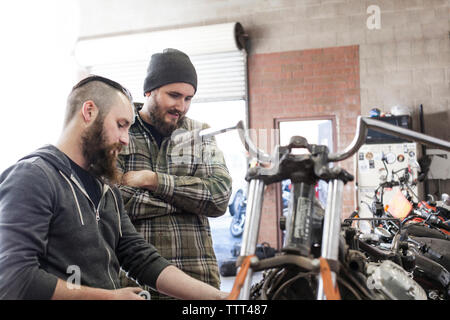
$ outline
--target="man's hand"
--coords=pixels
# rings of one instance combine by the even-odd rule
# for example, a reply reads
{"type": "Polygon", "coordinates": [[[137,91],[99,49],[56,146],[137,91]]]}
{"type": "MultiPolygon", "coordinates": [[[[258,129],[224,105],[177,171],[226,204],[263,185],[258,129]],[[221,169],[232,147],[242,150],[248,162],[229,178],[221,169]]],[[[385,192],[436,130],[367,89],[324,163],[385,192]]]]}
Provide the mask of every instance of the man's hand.
{"type": "Polygon", "coordinates": [[[176,267],[172,265],[162,270],[157,279],[156,287],[159,292],[179,299],[190,300],[223,300],[228,298],[229,293],[221,291],[188,275],[176,267]]]}
{"type": "Polygon", "coordinates": [[[113,295],[111,295],[111,299],[116,300],[144,300],[144,298],[143,297],[138,295],[142,290],[141,288],[137,287],[125,287],[127,288],[116,289],[118,290],[113,290],[113,295]]]}
{"type": "Polygon", "coordinates": [[[153,191],[157,189],[158,183],[158,178],[156,173],[150,170],[143,170],[139,171],[129,171],[123,174],[121,184],[132,187],[143,188],[153,191]]]}
{"type": "Polygon", "coordinates": [[[142,290],[142,288],[136,287],[128,287],[115,290],[111,290],[81,286],[78,288],[70,288],[67,282],[61,279],[58,279],[54,293],[52,297],[53,300],[145,300],[144,298],[138,295],[142,290]]]}

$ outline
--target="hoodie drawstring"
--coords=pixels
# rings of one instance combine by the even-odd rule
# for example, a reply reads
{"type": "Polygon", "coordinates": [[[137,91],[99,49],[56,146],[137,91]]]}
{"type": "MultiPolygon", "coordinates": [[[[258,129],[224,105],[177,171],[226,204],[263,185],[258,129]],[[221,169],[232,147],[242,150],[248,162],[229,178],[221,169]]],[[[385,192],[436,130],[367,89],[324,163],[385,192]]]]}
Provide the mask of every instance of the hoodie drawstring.
{"type": "MultiPolygon", "coordinates": [[[[64,178],[69,185],[72,191],[75,200],[79,215],[80,219],[82,225],[84,225],[84,222],[79,203],[75,190],[71,182],[67,176],[62,172],[59,169],[59,172],[64,178]]],[[[120,217],[120,211],[119,209],[117,197],[112,189],[108,188],[111,192],[113,196],[115,205],[116,213],[117,213],[119,230],[120,236],[122,236],[121,222],[120,217]]]]}
{"type": "Polygon", "coordinates": [[[113,195],[115,202],[115,206],[118,217],[119,229],[120,236],[122,236],[121,223],[120,217],[120,213],[117,199],[115,194],[113,190],[111,189],[109,189],[113,195]]]}
{"type": "Polygon", "coordinates": [[[64,178],[69,185],[72,191],[77,207],[79,215],[81,222],[82,225],[84,225],[84,223],[80,207],[76,194],[76,193],[69,179],[59,170],[59,172],[64,178]]]}

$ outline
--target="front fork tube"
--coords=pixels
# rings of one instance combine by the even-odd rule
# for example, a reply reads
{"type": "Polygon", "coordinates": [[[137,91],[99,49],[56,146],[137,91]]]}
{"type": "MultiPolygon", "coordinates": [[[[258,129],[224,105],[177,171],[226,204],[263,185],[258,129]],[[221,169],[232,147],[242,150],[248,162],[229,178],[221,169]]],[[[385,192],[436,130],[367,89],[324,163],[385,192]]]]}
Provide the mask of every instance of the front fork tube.
{"type": "MultiPolygon", "coordinates": [[[[342,203],[342,195],[344,183],[340,180],[335,179],[330,181],[328,187],[328,195],[324,219],[323,226],[321,256],[327,259],[338,260],[341,223],[342,203]]],[[[317,300],[326,300],[326,295],[325,297],[322,277],[319,274],[319,282],[317,294],[317,300]]],[[[333,271],[332,274],[333,286],[336,287],[336,275],[333,271]]]]}
{"type": "MultiPolygon", "coordinates": [[[[264,189],[265,185],[263,181],[259,179],[252,179],[249,184],[248,198],[247,202],[245,223],[241,247],[240,256],[243,257],[255,254],[258,237],[259,233],[260,221],[264,196],[264,189]]],[[[239,296],[239,300],[249,300],[253,273],[252,268],[249,268],[247,275],[239,296]]]]}
{"type": "MultiPolygon", "coordinates": [[[[339,241],[341,222],[343,182],[337,179],[329,182],[327,204],[324,219],[321,256],[327,259],[338,260],[339,241]]],[[[258,179],[254,179],[250,181],[249,188],[246,212],[246,218],[240,254],[243,257],[255,254],[260,225],[260,221],[264,196],[264,189],[265,185],[263,181],[258,179]]],[[[252,282],[253,270],[249,268],[245,281],[239,296],[239,300],[249,300],[252,282]]],[[[321,277],[319,277],[319,283],[317,295],[317,300],[325,300],[326,298],[323,289],[323,282],[321,277]]],[[[336,286],[336,274],[332,272],[333,285],[336,286]]],[[[302,192],[311,189],[306,187],[302,192]]],[[[309,192],[306,198],[310,198],[309,192]]]]}

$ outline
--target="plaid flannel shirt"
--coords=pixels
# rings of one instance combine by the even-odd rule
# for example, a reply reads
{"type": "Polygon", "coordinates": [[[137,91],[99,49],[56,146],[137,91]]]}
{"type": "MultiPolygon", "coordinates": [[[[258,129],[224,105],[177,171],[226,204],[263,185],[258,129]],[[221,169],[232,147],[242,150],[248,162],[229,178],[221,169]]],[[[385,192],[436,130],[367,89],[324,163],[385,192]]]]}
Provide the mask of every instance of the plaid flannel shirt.
{"type": "MultiPolygon", "coordinates": [[[[197,279],[210,284],[217,288],[221,287],[217,262],[213,247],[208,217],[217,217],[225,214],[231,193],[232,182],[222,153],[218,148],[214,138],[199,142],[191,140],[187,143],[179,144],[174,136],[165,138],[159,148],[155,140],[142,122],[142,120],[137,112],[136,120],[130,129],[130,144],[119,154],[118,167],[122,172],[143,170],[147,169],[157,172],[159,185],[155,191],[127,186],[120,186],[126,210],[136,228],[150,243],[156,247],[161,255],[186,273],[197,279]]],[[[190,138],[195,130],[206,129],[207,125],[185,117],[181,127],[175,131],[185,133],[177,137],[190,138]]]]}

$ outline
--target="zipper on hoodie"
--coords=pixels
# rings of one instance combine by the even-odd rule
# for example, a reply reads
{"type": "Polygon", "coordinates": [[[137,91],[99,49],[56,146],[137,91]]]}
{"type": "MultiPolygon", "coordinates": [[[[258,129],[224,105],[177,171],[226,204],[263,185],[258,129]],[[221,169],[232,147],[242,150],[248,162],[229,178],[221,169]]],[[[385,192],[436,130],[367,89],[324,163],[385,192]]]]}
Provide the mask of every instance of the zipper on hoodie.
{"type": "MultiPolygon", "coordinates": [[[[72,174],[70,178],[77,187],[78,187],[87,198],[91,204],[95,213],[97,226],[100,219],[99,209],[103,199],[106,193],[109,189],[109,185],[102,185],[102,195],[99,202],[97,208],[83,187],[81,186],[72,174]]],[[[116,286],[110,272],[111,254],[107,246],[103,237],[100,237],[104,243],[104,247],[107,253],[107,271],[109,279],[110,279],[114,289],[116,289],[116,286]]],[[[67,181],[71,187],[75,197],[79,212],[82,223],[84,225],[79,204],[72,186],[69,181],[67,181]]],[[[66,180],[68,180],[64,174],[60,170],[60,172],[66,180]]],[[[120,226],[120,219],[119,224],[120,226]]]]}
{"type": "Polygon", "coordinates": [[[91,199],[90,197],[85,190],[79,183],[73,175],[71,175],[71,179],[77,186],[87,198],[91,204],[94,212],[95,214],[97,224],[98,223],[100,219],[99,209],[104,196],[108,190],[110,188],[106,185],[103,185],[102,190],[102,195],[98,204],[97,207],[96,207],[94,203],[91,199]]]}
{"type": "MultiPolygon", "coordinates": [[[[77,180],[72,176],[71,177],[86,196],[92,205],[93,208],[95,213],[97,226],[99,224],[100,218],[99,209],[105,195],[109,189],[109,185],[103,185],[102,188],[102,194],[99,202],[96,208],[95,205],[85,190],[79,185],[77,180]]],[[[110,279],[114,289],[116,289],[116,286],[110,272],[111,256],[111,254],[102,236],[101,238],[104,243],[104,247],[106,250],[108,258],[107,265],[107,271],[109,279],[110,279]]]]}

